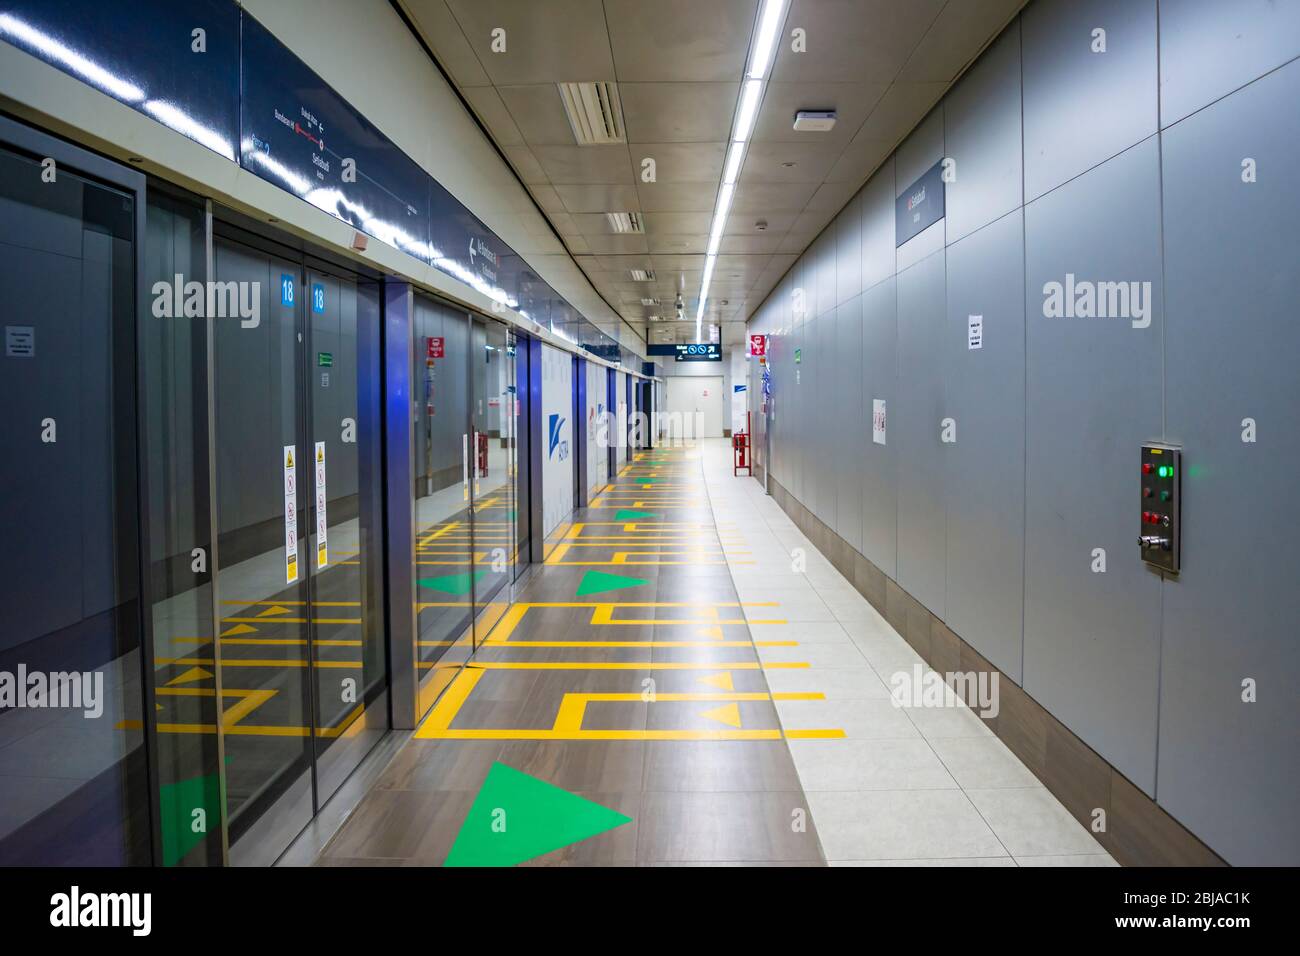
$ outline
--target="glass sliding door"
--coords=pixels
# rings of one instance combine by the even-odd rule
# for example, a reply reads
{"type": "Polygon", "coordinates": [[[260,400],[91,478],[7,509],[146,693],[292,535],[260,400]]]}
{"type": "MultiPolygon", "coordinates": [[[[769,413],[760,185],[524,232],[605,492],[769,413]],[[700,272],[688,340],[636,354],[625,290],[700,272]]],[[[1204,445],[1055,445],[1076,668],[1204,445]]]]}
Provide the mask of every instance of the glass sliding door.
{"type": "Polygon", "coordinates": [[[478,568],[474,565],[471,525],[471,428],[469,411],[471,343],[469,314],[418,294],[414,299],[412,392],[414,401],[415,591],[420,694],[418,710],[425,712],[473,651],[473,586],[478,568]]]}
{"type": "Polygon", "coordinates": [[[5,609],[0,651],[0,865],[116,866],[148,863],[154,858],[145,720],[146,580],[142,580],[136,380],[138,281],[142,177],[0,117],[0,304],[4,341],[0,367],[0,601],[5,609]],[[41,157],[57,157],[57,177],[48,177],[41,157]],[[98,181],[121,171],[120,186],[98,181]]]}
{"type": "Polygon", "coordinates": [[[531,456],[530,406],[531,400],[529,372],[529,339],[510,330],[508,346],[515,372],[513,413],[515,444],[515,543],[514,566],[516,579],[524,573],[531,559],[531,524],[532,504],[530,490],[530,477],[532,473],[531,456]]]}
{"type": "Polygon", "coordinates": [[[378,373],[380,302],[378,285],[314,263],[307,268],[305,309],[308,315],[307,380],[310,403],[310,543],[313,679],[315,713],[318,803],[327,800],[389,727],[383,619],[381,530],[381,447],[378,437],[378,373]]]}
{"type": "Polygon", "coordinates": [[[473,503],[474,501],[472,555],[477,638],[485,636],[509,603],[515,502],[515,370],[507,325],[494,320],[474,317],[471,381],[473,503]]]}

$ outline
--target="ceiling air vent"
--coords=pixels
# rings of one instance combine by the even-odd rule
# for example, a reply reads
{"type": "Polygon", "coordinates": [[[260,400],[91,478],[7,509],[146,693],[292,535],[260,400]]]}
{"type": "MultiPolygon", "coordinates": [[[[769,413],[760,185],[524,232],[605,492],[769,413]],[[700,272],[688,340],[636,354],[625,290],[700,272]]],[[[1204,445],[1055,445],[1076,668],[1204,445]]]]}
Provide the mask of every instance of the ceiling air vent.
{"type": "Polygon", "coordinates": [[[656,277],[653,270],[635,269],[630,269],[630,275],[634,281],[643,282],[647,282],[654,281],[656,277]]]}
{"type": "Polygon", "coordinates": [[[597,82],[567,82],[557,84],[563,105],[578,145],[605,145],[626,142],[618,92],[615,82],[597,82]]]}
{"type": "Polygon", "coordinates": [[[656,298],[644,297],[640,299],[640,301],[642,306],[650,307],[658,305],[660,301],[656,298]]]}
{"type": "Polygon", "coordinates": [[[639,213],[617,212],[605,213],[614,233],[627,234],[643,234],[645,230],[639,213]]]}

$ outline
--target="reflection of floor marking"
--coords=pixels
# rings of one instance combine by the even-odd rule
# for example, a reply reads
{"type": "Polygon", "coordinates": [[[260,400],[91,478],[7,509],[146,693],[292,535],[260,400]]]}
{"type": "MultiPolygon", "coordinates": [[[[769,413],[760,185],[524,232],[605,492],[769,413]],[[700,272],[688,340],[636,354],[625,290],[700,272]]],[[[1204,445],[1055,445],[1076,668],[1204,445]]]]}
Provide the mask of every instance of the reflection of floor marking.
{"type": "MultiPolygon", "coordinates": [[[[274,659],[239,659],[223,659],[220,665],[223,669],[229,667],[294,667],[299,668],[307,666],[308,661],[298,658],[274,659]]],[[[159,657],[155,659],[155,665],[178,665],[217,666],[212,658],[171,658],[159,657]]],[[[324,661],[318,660],[313,663],[316,668],[351,668],[360,669],[364,664],[360,661],[324,661]]]]}
{"type": "MultiPolygon", "coordinates": [[[[305,618],[276,617],[270,620],[258,617],[242,617],[232,616],[221,619],[223,623],[272,623],[303,624],[308,622],[305,618]]],[[[341,625],[346,624],[362,624],[362,618],[311,618],[312,623],[341,625]]]]}
{"type": "Polygon", "coordinates": [[[718,674],[705,676],[697,679],[698,682],[727,691],[733,691],[734,687],[731,672],[725,671],[718,674]]]}
{"type": "MultiPolygon", "coordinates": [[[[681,554],[704,553],[705,549],[663,549],[656,551],[616,551],[613,558],[608,560],[561,560],[577,542],[565,542],[557,545],[543,563],[549,566],[611,566],[665,565],[686,566],[720,566],[728,564],[727,560],[631,560],[634,558],[659,554],[681,554]]],[[[733,564],[754,563],[738,561],[733,564]]],[[[595,545],[599,547],[609,547],[604,545],[595,545]]],[[[712,553],[718,553],[715,548],[712,553]]]]}
{"type": "MultiPolygon", "coordinates": [[[[674,648],[697,647],[709,648],[730,647],[754,647],[755,643],[748,640],[718,641],[658,640],[640,641],[595,641],[529,640],[495,640],[490,638],[482,642],[481,646],[490,647],[523,648],[569,648],[580,649],[591,648],[595,649],[618,648],[674,648]]],[[[797,641],[779,641],[775,642],[764,642],[763,646],[798,647],[797,641]]]]}

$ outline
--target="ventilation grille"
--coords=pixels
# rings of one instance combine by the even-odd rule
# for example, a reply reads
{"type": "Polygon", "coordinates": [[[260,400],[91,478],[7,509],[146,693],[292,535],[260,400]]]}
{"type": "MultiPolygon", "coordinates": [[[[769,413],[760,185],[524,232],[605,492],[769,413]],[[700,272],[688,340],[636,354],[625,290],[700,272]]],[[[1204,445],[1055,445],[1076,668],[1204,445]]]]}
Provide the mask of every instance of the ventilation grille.
{"type": "Polygon", "coordinates": [[[656,277],[653,270],[631,269],[630,274],[634,281],[643,282],[647,282],[654,281],[656,277]]]}
{"type": "Polygon", "coordinates": [[[651,307],[659,305],[659,298],[643,297],[640,300],[642,306],[651,307]]]}
{"type": "Polygon", "coordinates": [[[578,145],[605,145],[626,142],[619,98],[615,82],[567,82],[557,84],[563,105],[578,145]]]}
{"type": "Polygon", "coordinates": [[[639,213],[617,212],[606,213],[608,220],[616,233],[625,234],[643,234],[645,230],[639,213]]]}

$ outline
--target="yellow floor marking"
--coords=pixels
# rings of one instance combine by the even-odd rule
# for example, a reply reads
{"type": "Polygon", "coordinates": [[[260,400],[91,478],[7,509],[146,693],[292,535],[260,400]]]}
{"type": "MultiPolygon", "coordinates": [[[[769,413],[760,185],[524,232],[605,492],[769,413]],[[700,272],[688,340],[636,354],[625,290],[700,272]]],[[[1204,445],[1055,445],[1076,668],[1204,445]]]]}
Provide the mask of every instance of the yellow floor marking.
{"type": "MultiPolygon", "coordinates": [[[[223,618],[223,623],[246,623],[252,621],[259,621],[263,623],[287,623],[300,624],[307,623],[307,619],[296,617],[292,618],[284,617],[278,617],[271,621],[257,617],[232,617],[223,618]]],[[[362,624],[362,618],[311,618],[313,624],[334,624],[338,625],[349,624],[362,624]]],[[[228,636],[231,632],[226,632],[221,636],[228,636]]]]}
{"type": "Polygon", "coordinates": [[[730,703],[720,707],[701,712],[699,716],[720,722],[738,729],[742,727],[738,704],[730,703]]]}
{"type": "Polygon", "coordinates": [[[428,732],[446,731],[473,689],[485,674],[482,669],[471,665],[461,670],[445,691],[416,735],[421,736],[428,732]]]}
{"type": "MultiPolygon", "coordinates": [[[[754,643],[747,640],[723,641],[658,641],[654,640],[642,641],[603,641],[521,640],[509,640],[488,638],[480,645],[485,647],[530,648],[591,648],[595,649],[612,648],[675,648],[698,647],[716,648],[721,647],[753,647],[754,643]]],[[[765,642],[764,646],[775,646],[794,647],[799,645],[795,640],[785,642],[765,642]]]]}
{"type": "Polygon", "coordinates": [[[211,672],[197,666],[188,669],[167,682],[166,686],[170,687],[179,684],[210,678],[214,676],[211,672]]]}
{"type": "MultiPolygon", "coordinates": [[[[268,605],[286,605],[292,607],[299,607],[304,606],[309,602],[283,600],[275,601],[271,600],[257,601],[252,601],[236,599],[229,599],[219,602],[226,605],[245,607],[268,605]]],[[[360,601],[313,601],[311,605],[319,607],[355,607],[360,606],[360,601]]]]}
{"type": "Polygon", "coordinates": [[[710,675],[698,678],[698,682],[727,691],[734,691],[734,686],[732,676],[730,671],[725,671],[718,674],[710,675]]]}
{"type": "Polygon", "coordinates": [[[700,628],[698,632],[703,636],[712,638],[720,641],[723,636],[723,632],[721,626],[713,626],[711,627],[700,628]]]}
{"type": "MultiPolygon", "coordinates": [[[[707,663],[687,662],[612,662],[590,661],[476,661],[475,666],[491,670],[709,670],[721,668],[747,670],[806,669],[810,666],[807,662],[711,662],[707,663]]],[[[318,662],[318,666],[343,666],[330,663],[318,662]]],[[[359,662],[353,666],[360,666],[359,662]]]]}
{"type": "Polygon", "coordinates": [[[289,609],[277,604],[264,610],[256,616],[262,618],[283,615],[291,613],[289,609]]]}
{"type": "Polygon", "coordinates": [[[221,633],[223,637],[256,632],[256,628],[246,624],[239,624],[221,633]]]}

